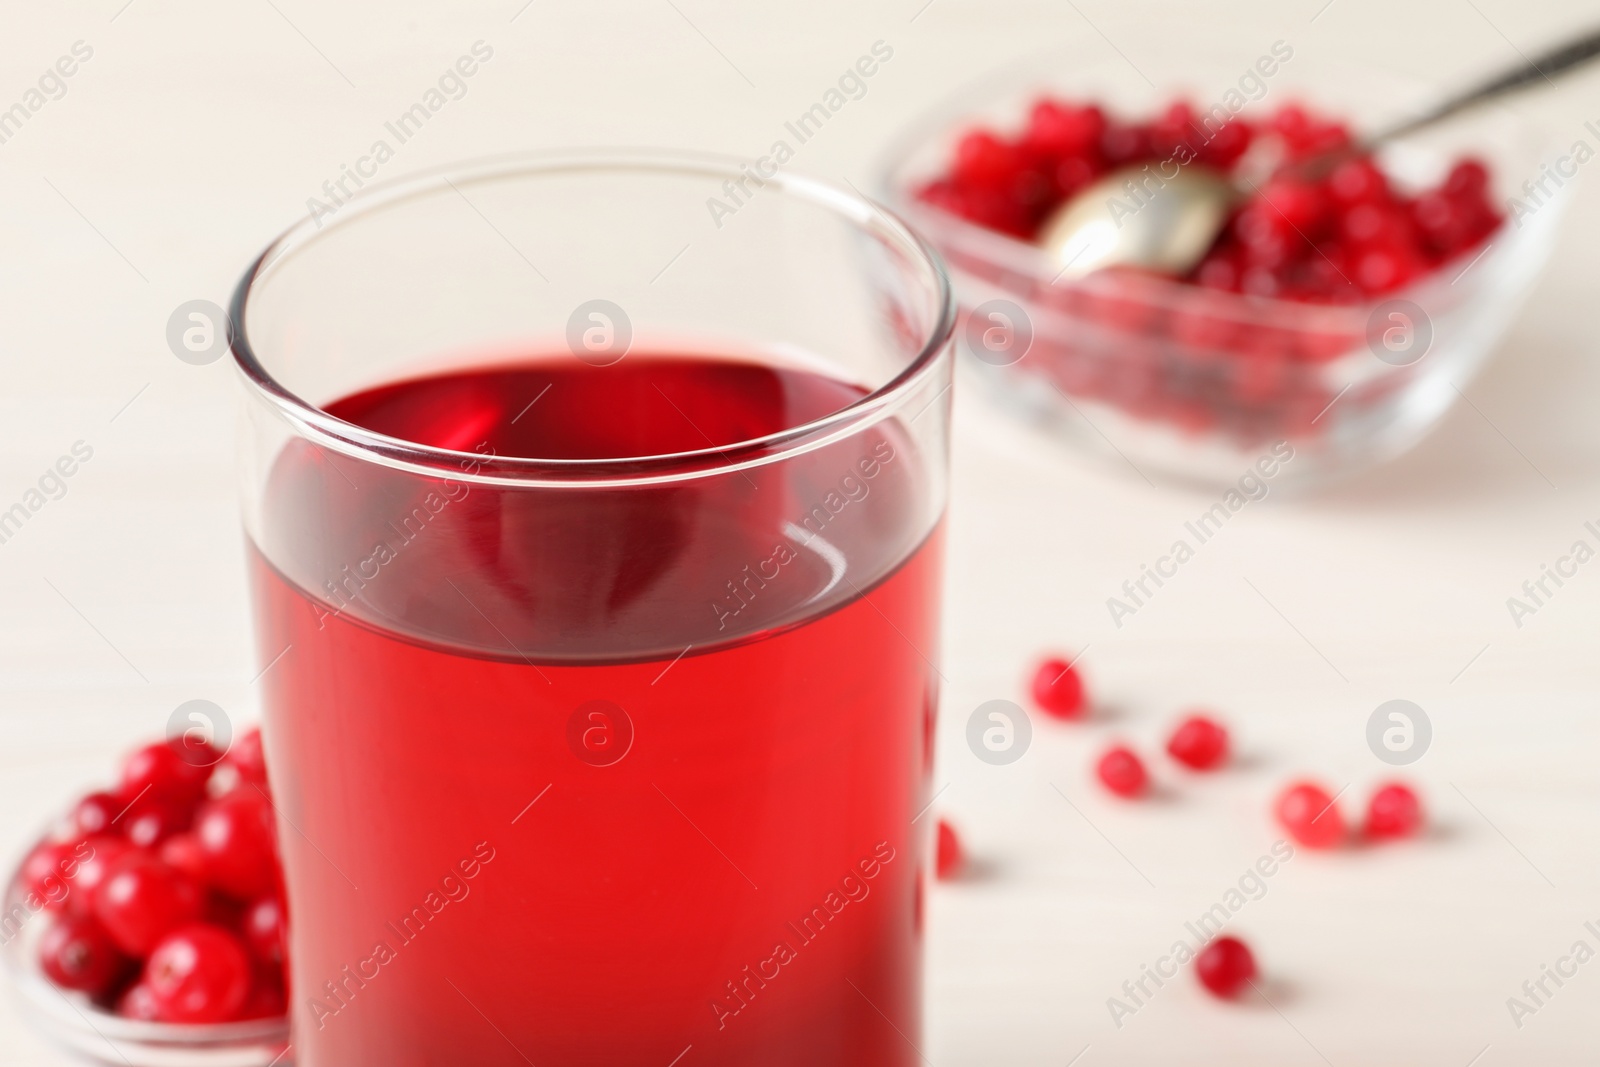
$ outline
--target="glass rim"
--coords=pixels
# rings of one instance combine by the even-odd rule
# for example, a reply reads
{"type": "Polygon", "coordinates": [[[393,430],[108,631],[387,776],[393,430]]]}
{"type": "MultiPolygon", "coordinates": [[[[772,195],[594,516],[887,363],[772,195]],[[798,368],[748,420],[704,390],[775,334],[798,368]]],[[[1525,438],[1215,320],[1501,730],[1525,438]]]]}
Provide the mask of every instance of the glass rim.
{"type": "Polygon", "coordinates": [[[493,456],[436,447],[376,432],[338,418],[284,386],[257,355],[246,326],[251,296],[276,265],[324,235],[376,213],[455,186],[509,177],[587,170],[700,174],[720,180],[741,177],[747,161],[728,155],[652,149],[584,149],[513,153],[458,162],[367,185],[343,203],[333,220],[301,219],[273,239],[248,267],[232,293],[227,315],[229,349],[250,393],[285,418],[301,437],[344,454],[425,475],[443,475],[454,480],[507,485],[639,485],[724,474],[780,460],[843,437],[918,388],[954,338],[957,314],[951,283],[941,255],[927,240],[888,208],[852,190],[806,175],[781,172],[763,180],[778,193],[804,200],[831,211],[856,228],[898,248],[923,272],[937,303],[934,319],[917,353],[892,377],[848,404],[797,426],[722,446],[645,456],[586,459],[493,456]]]}

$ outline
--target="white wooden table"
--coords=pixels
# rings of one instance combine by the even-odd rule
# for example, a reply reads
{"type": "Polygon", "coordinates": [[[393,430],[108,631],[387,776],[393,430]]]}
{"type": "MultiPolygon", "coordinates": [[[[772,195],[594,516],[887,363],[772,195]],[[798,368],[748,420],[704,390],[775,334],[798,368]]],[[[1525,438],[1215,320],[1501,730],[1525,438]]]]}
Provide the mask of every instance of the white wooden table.
{"type": "MultiPolygon", "coordinates": [[[[1584,569],[1519,630],[1504,603],[1600,517],[1600,382],[1591,342],[1600,200],[1581,190],[1554,264],[1492,366],[1428,441],[1402,461],[1312,499],[1250,507],[1123,630],[1112,629],[1103,601],[1207,502],[1202,495],[1152,490],[1009,427],[972,395],[959,396],[943,727],[938,809],[960,824],[986,875],[932,893],[926,1060],[938,1067],[1003,1064],[1583,1064],[1599,1057],[1600,963],[1587,963],[1517,1028],[1505,1002],[1600,924],[1599,566],[1584,569]],[[1298,771],[1344,786],[1355,803],[1383,771],[1362,740],[1371,709],[1403,696],[1431,713],[1434,747],[1407,775],[1423,787],[1437,830],[1421,844],[1292,859],[1231,922],[1259,953],[1272,1003],[1218,1006],[1182,974],[1115,1026],[1105,1004],[1228,890],[1276,837],[1265,811],[1274,786],[1298,771]],[[1176,710],[1193,701],[1216,706],[1241,738],[1241,766],[1144,805],[1115,804],[1087,781],[1087,760],[1112,733],[1153,745],[1176,710]],[[1043,647],[1088,648],[1083,668],[1112,717],[1078,729],[1040,729],[1026,760],[1003,769],[979,764],[962,747],[965,714],[987,698],[1021,699],[1024,666],[1043,647]]],[[[0,148],[0,502],[8,508],[79,440],[94,454],[0,551],[0,852],[18,854],[41,822],[188,699],[203,697],[250,718],[253,668],[232,470],[233,382],[227,363],[189,367],[167,352],[162,331],[174,306],[200,296],[222,301],[248,259],[477,39],[495,58],[386,168],[385,174],[521,147],[651,143],[755,155],[876,39],[896,50],[863,97],[805,146],[794,167],[863,184],[880,141],[961,81],[1048,42],[1073,40],[1138,58],[1143,41],[1185,34],[1191,5],[1170,1],[982,4],[969,0],[757,5],[688,0],[577,4],[522,0],[313,4],[300,0],[75,0],[9,9],[0,38],[0,110],[17,101],[80,40],[93,52],[0,148]]],[[[1243,66],[1269,41],[1439,77],[1507,61],[1587,19],[1577,1],[1423,0],[1403,7],[1367,0],[1213,4],[1243,66]]],[[[1576,140],[1600,110],[1593,76],[1523,106],[1576,140]]],[[[6,1002],[0,1008],[0,1064],[57,1064],[6,1002]]]]}

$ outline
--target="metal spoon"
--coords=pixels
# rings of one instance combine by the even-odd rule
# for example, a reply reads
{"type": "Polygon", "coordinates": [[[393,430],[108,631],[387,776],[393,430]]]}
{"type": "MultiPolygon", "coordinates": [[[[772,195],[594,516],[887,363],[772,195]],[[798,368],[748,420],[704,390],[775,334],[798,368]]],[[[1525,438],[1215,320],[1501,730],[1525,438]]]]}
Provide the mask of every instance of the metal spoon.
{"type": "MultiPolygon", "coordinates": [[[[1174,275],[1185,275],[1202,259],[1226,223],[1233,206],[1250,192],[1216,169],[1190,163],[1169,177],[1145,166],[1120,168],[1102,177],[1061,205],[1043,227],[1038,243],[1062,269],[1058,277],[1079,277],[1111,265],[1133,266],[1174,275]]],[[[1448,98],[1420,114],[1394,124],[1355,143],[1308,158],[1293,166],[1298,173],[1319,177],[1345,158],[1370,152],[1378,146],[1444,120],[1481,103],[1540,82],[1550,83],[1550,76],[1590,61],[1600,54],[1600,30],[1563,44],[1517,68],[1448,98]]]]}

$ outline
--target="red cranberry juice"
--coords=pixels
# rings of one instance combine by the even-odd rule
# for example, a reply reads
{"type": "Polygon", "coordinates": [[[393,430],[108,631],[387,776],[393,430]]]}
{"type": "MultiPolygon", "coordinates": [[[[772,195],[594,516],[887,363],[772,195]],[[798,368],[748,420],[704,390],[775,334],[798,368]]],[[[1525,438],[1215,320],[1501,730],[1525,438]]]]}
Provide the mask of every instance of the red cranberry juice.
{"type": "MultiPolygon", "coordinates": [[[[526,489],[396,470],[292,440],[273,465],[256,534],[255,576],[267,730],[290,910],[293,1043],[302,1066],[666,1064],[908,1066],[919,1061],[922,837],[936,681],[939,534],[924,461],[903,425],[888,421],[797,457],[673,483],[526,489]]],[[[714,449],[800,425],[860,398],[861,390],[818,374],[725,360],[632,355],[609,369],[546,359],[389,385],[331,404],[329,412],[374,431],[465,453],[462,476],[491,471],[496,457],[609,458],[714,449]]]]}

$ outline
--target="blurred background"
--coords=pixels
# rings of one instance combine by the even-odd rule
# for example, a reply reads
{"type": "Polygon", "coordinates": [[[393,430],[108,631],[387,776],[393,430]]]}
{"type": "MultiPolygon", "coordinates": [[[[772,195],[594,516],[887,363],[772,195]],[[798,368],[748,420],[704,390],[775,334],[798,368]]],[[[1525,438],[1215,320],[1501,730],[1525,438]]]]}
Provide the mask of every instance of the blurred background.
{"type": "MultiPolygon", "coordinates": [[[[1600,964],[1582,968],[1534,1013],[1515,1020],[1506,1002],[1600,923],[1600,725],[1595,714],[1600,576],[1583,568],[1519,626],[1506,604],[1600,520],[1600,387],[1592,331],[1600,204],[1580,180],[1550,265],[1489,364],[1426,440],[1396,461],[1311,492],[1277,493],[1243,511],[1136,616],[1115,627],[1105,603],[1217,495],[1171,487],[1080,456],[958,387],[937,811],[959,828],[975,861],[972,875],[931,892],[925,1057],[929,1064],[1581,1064],[1599,1055],[1600,964]],[[1280,837],[1268,810],[1279,786],[1303,774],[1349,790],[1350,808],[1393,771],[1367,747],[1367,718],[1388,699],[1414,700],[1432,720],[1431,748],[1402,774],[1422,791],[1432,828],[1419,843],[1295,856],[1233,923],[1256,951],[1272,1000],[1226,1005],[1179,979],[1117,1026],[1106,1005],[1280,837]],[[1208,706],[1233,727],[1240,759],[1226,776],[1179,778],[1142,806],[1116,801],[1092,782],[1091,759],[1114,737],[1153,749],[1181,710],[1208,706]],[[962,736],[969,711],[988,699],[1024,700],[1030,668],[1046,650],[1077,656],[1098,712],[1082,726],[1037,722],[1028,757],[1000,768],[973,759],[962,736]]],[[[229,360],[190,366],[167,348],[167,318],[187,300],[224,302],[247,262],[478,40],[494,57],[383,169],[384,176],[525,147],[636,145],[690,148],[755,158],[878,40],[894,50],[867,90],[802,146],[789,168],[870,189],[884,144],[964,84],[1056,44],[1165,77],[1160,57],[1194,44],[1218,70],[1243,69],[1279,39],[1319,71],[1350,63],[1445,88],[1517,60],[1595,18],[1578,2],[1285,0],[1269,3],[977,3],[972,0],[736,5],[706,0],[316,5],[290,0],[209,5],[173,0],[73,0],[9,11],[0,44],[0,107],[10,106],[65,54],[82,60],[64,88],[0,142],[0,510],[80,441],[93,455],[0,549],[0,854],[19,857],[44,821],[192,698],[216,701],[238,722],[255,719],[254,662],[232,460],[237,383],[229,360]]],[[[1509,105],[1564,145],[1600,119],[1600,77],[1590,72],[1509,105]]],[[[59,1060],[0,1003],[0,1063],[53,1064],[59,1060]]],[[[1330,75],[1311,101],[1337,113],[1345,86],[1330,75]]],[[[1226,87],[1172,84],[1209,100],[1226,87]]]]}

